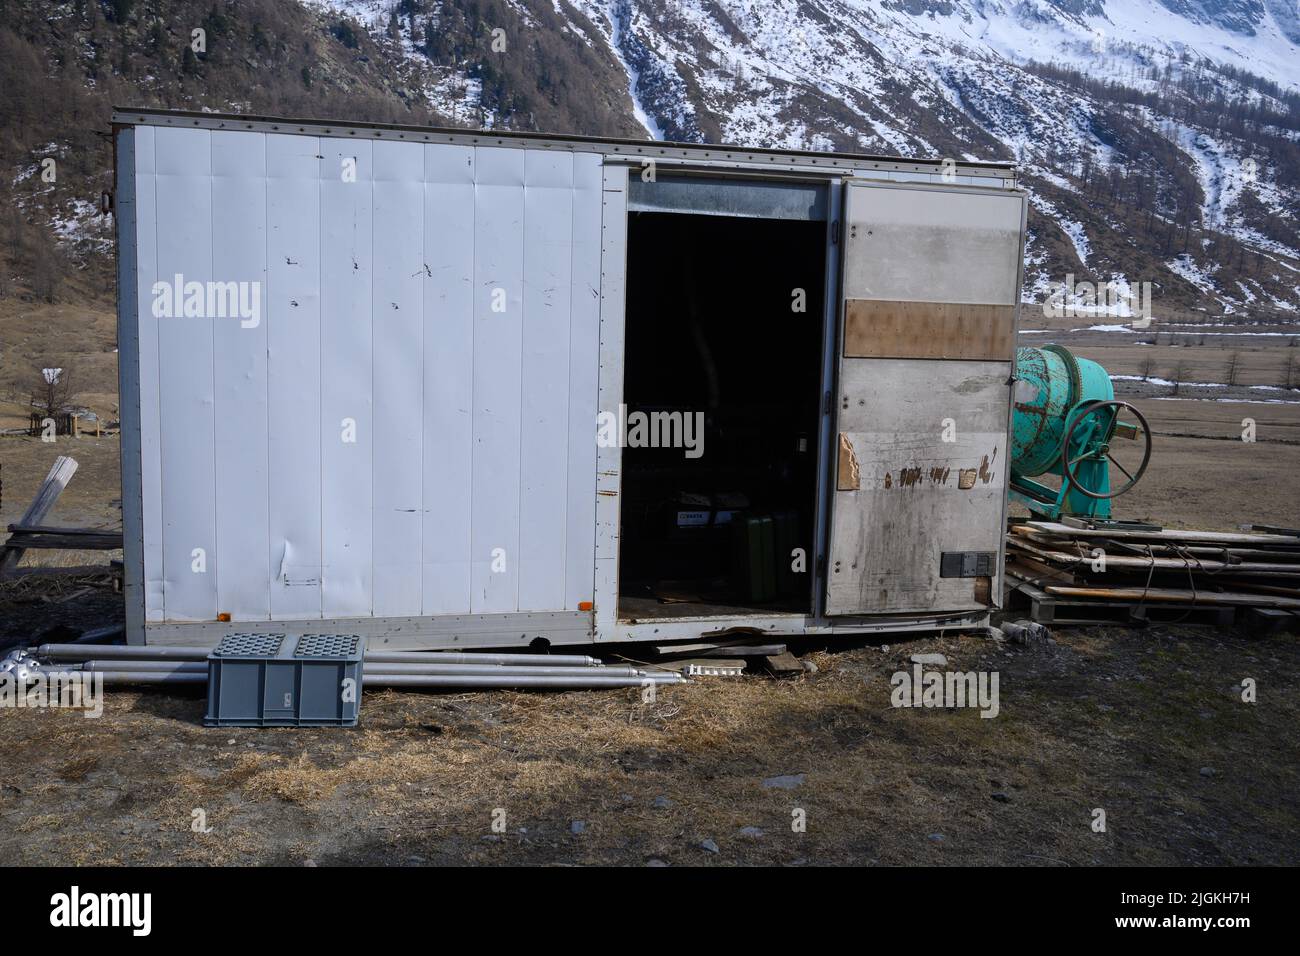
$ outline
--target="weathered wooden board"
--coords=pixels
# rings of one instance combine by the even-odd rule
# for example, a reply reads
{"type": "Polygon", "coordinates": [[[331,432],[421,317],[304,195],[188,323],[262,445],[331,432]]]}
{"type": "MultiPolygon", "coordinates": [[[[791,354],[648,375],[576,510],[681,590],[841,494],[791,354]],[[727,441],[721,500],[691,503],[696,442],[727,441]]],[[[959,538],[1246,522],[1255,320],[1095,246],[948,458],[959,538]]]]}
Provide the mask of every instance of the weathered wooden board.
{"type": "Polygon", "coordinates": [[[121,548],[123,543],[123,532],[78,528],[64,528],[45,526],[23,526],[10,524],[8,529],[11,533],[5,547],[12,549],[47,549],[110,550],[121,548]]]}
{"type": "Polygon", "coordinates": [[[1095,588],[1048,585],[1045,590],[1048,594],[1074,597],[1124,601],[1150,601],[1213,605],[1256,606],[1272,606],[1286,608],[1300,608],[1300,600],[1278,596],[1269,596],[1232,592],[1195,591],[1188,589],[1145,588],[1140,587],[1120,588],[1095,588]]]}
{"type": "Polygon", "coordinates": [[[1201,543],[1277,546],[1283,548],[1292,548],[1300,546],[1300,539],[1282,535],[1262,534],[1242,534],[1227,532],[1170,530],[1148,531],[1133,531],[1115,528],[1079,529],[1055,522],[1037,521],[1027,521],[1022,525],[1013,526],[1013,531],[1019,531],[1022,527],[1026,532],[1039,531],[1064,537],[1097,538],[1108,538],[1118,540],[1137,541],[1201,543]]]}
{"type": "MultiPolygon", "coordinates": [[[[1106,554],[1105,565],[1116,569],[1143,570],[1153,568],[1167,570],[1185,570],[1203,573],[1231,570],[1237,573],[1261,572],[1289,576],[1300,575],[1300,566],[1294,563],[1268,562],[1225,561],[1198,557],[1165,557],[1106,554]]],[[[1086,566],[1098,559],[1092,552],[1077,553],[1049,548],[1040,548],[1020,537],[1011,537],[1008,542],[1011,546],[1028,552],[1043,560],[1071,566],[1086,566]]]]}
{"type": "Polygon", "coordinates": [[[846,358],[861,357],[1009,361],[1015,350],[1015,306],[911,301],[887,301],[854,298],[846,300],[845,315],[844,354],[846,358]]]}
{"type": "MultiPolygon", "coordinates": [[[[61,493],[71,479],[78,466],[76,460],[67,456],[59,456],[55,461],[32,502],[18,524],[27,527],[36,526],[49,514],[61,493]]],[[[0,550],[0,575],[16,567],[23,553],[23,546],[16,544],[10,544],[0,550]]]]}

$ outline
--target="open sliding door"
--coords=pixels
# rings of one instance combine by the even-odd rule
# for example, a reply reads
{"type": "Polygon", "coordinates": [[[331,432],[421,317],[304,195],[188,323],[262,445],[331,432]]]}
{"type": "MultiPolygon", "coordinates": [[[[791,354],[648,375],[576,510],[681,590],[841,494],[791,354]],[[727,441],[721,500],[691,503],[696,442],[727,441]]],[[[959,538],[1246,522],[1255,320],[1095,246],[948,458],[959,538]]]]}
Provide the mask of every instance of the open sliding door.
{"type": "Polygon", "coordinates": [[[1011,389],[1025,204],[1022,191],[851,181],[845,184],[843,274],[831,528],[826,575],[826,613],[838,615],[979,610],[999,602],[1011,389]]]}

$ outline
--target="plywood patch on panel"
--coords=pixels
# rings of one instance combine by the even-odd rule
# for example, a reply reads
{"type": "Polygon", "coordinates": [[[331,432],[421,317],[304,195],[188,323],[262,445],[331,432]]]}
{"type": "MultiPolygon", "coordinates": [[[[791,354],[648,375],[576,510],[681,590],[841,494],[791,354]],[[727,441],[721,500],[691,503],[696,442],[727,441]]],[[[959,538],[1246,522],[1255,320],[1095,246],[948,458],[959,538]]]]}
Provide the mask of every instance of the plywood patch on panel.
{"type": "Polygon", "coordinates": [[[1009,360],[1014,350],[1014,306],[976,304],[848,299],[846,303],[844,346],[845,357],[983,360],[1009,360]]]}

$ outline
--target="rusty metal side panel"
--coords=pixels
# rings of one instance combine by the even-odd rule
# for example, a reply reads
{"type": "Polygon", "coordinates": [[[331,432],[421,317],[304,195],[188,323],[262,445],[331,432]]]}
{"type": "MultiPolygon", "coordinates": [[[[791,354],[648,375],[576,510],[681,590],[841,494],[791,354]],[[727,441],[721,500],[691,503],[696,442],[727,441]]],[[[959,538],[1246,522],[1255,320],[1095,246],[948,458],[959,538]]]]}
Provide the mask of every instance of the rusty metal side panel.
{"type": "Polygon", "coordinates": [[[844,364],[840,383],[838,413],[840,463],[827,572],[827,614],[955,611],[986,608],[1000,588],[1000,580],[940,577],[942,551],[999,551],[1007,471],[1006,424],[1010,363],[864,359],[844,364]]]}

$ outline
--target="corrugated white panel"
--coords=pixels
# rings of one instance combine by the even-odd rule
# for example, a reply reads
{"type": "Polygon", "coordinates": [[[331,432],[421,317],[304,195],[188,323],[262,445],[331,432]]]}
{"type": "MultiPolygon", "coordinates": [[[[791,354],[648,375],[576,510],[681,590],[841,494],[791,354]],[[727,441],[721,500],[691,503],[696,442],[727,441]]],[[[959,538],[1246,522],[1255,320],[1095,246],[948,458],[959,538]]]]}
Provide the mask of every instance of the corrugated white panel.
{"type": "Polygon", "coordinates": [[[419,615],[422,607],[422,508],[423,312],[423,195],[424,151],[420,144],[380,141],[373,144],[373,277],[372,292],[375,436],[373,467],[374,614],[378,616],[419,615]]]}
{"type": "Polygon", "coordinates": [[[476,159],[475,262],[475,305],[473,367],[473,434],[471,523],[471,610],[475,612],[515,611],[518,601],[521,380],[523,301],[524,150],[478,147],[476,159]]]}
{"type": "Polygon", "coordinates": [[[569,421],[569,363],[573,206],[573,154],[533,150],[525,152],[523,325],[522,346],[518,610],[552,610],[564,607],[564,589],[569,421]]]}
{"type": "Polygon", "coordinates": [[[574,153],[570,327],[569,332],[569,384],[568,407],[569,422],[566,511],[564,609],[577,609],[580,603],[594,601],[594,554],[596,495],[596,435],[599,366],[602,164],[599,155],[574,153]]]}
{"type": "Polygon", "coordinates": [[[473,399],[475,200],[475,151],[471,146],[425,146],[424,261],[428,268],[423,280],[424,344],[423,441],[423,610],[424,614],[461,614],[470,612],[471,513],[473,441],[473,399]]]}
{"type": "MultiPolygon", "coordinates": [[[[224,611],[241,621],[569,610],[593,596],[596,512],[596,418],[599,358],[603,166],[596,154],[397,143],[277,134],[140,127],[135,142],[136,262],[141,410],[141,483],[146,620],[211,620],[224,611]],[[191,283],[256,283],[256,313],[157,320],[151,314],[154,281],[178,274],[191,283]],[[203,549],[207,573],[191,572],[195,548],[203,549]]],[[[254,286],[235,286],[234,303],[252,308],[254,286]]]]}
{"type": "Polygon", "coordinates": [[[158,346],[158,319],[153,315],[154,285],[160,278],[157,255],[158,219],[156,195],[155,127],[142,126],[135,128],[136,282],[139,346],[138,363],[140,398],[140,455],[143,555],[143,584],[146,621],[164,621],[161,447],[158,346]]]}
{"type": "Polygon", "coordinates": [[[372,611],[372,452],[374,445],[374,422],[372,398],[372,249],[371,142],[324,138],[320,141],[319,184],[321,203],[322,311],[321,322],[321,471],[324,567],[323,612],[326,617],[369,616],[372,611]],[[345,173],[355,168],[355,181],[345,180],[345,173]]]}
{"type": "Polygon", "coordinates": [[[272,619],[312,618],[321,616],[321,561],[320,352],[320,282],[321,278],[320,187],[317,178],[319,142],[314,137],[267,135],[267,252],[268,260],[267,317],[269,433],[269,520],[268,553],[271,573],[270,606],[272,619]]]}
{"type": "Polygon", "coordinates": [[[217,609],[231,614],[233,620],[265,620],[269,618],[268,489],[267,325],[263,298],[266,278],[266,136],[254,132],[212,131],[212,277],[235,302],[225,302],[226,317],[210,317],[213,333],[213,361],[215,404],[215,452],[217,609]]]}
{"type": "Polygon", "coordinates": [[[213,329],[202,313],[206,310],[206,284],[211,278],[212,198],[210,132],[159,128],[155,133],[158,281],[180,285],[181,297],[158,321],[158,375],[161,400],[160,430],[164,608],[168,620],[212,620],[217,614],[216,549],[214,487],[213,329]]]}

